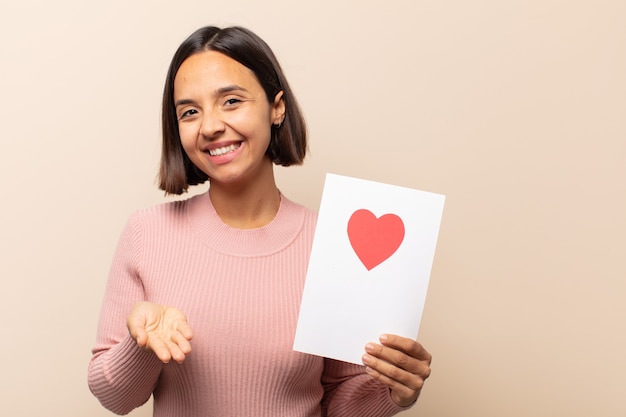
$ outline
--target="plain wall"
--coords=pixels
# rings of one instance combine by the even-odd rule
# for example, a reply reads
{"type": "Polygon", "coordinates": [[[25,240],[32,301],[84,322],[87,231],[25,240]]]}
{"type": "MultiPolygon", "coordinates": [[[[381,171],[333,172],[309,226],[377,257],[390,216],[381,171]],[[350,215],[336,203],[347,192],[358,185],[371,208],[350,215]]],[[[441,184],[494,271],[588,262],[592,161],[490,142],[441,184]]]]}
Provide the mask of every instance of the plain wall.
{"type": "MultiPolygon", "coordinates": [[[[304,167],[277,169],[280,189],[290,198],[317,209],[326,171],[445,194],[446,206],[419,339],[434,356],[433,370],[418,405],[403,415],[440,417],[625,416],[626,375],[626,54],[626,1],[573,1],[557,0],[331,1],[303,2],[238,0],[232,1],[3,1],[0,10],[0,178],[3,197],[0,220],[1,416],[110,416],[88,392],[86,374],[109,263],[123,225],[133,210],[165,201],[154,185],[159,155],[159,105],[166,68],[177,45],[195,29],[207,24],[247,26],[263,37],[275,50],[307,116],[311,138],[310,155],[304,167]]],[[[132,412],[132,416],[150,416],[149,406],[132,412]]]]}

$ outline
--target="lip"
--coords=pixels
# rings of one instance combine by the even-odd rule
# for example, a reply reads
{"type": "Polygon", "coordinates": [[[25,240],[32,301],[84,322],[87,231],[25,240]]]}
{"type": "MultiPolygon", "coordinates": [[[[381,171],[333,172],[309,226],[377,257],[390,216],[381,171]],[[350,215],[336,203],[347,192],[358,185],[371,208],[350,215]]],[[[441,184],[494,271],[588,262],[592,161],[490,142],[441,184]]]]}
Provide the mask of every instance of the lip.
{"type": "Polygon", "coordinates": [[[228,141],[212,142],[206,146],[201,149],[204,152],[208,152],[208,151],[224,147],[226,147],[230,146],[234,144],[240,144],[243,142],[240,140],[232,140],[228,141]]]}
{"type": "Polygon", "coordinates": [[[225,142],[212,143],[208,146],[202,149],[202,151],[207,159],[212,163],[218,165],[227,163],[231,161],[237,157],[242,151],[245,142],[241,141],[223,141],[225,142]],[[227,153],[220,155],[211,155],[209,151],[230,146],[232,145],[238,145],[237,149],[227,153]]]}

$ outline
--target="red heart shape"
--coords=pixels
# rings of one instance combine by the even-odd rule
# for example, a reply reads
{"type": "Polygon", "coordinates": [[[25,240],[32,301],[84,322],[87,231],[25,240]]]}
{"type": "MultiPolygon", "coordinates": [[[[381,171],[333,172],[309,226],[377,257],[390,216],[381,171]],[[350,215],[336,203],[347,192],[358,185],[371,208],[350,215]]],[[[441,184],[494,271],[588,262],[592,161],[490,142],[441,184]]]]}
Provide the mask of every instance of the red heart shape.
{"type": "Polygon", "coordinates": [[[347,230],[349,239],[353,249],[358,257],[367,269],[369,271],[390,257],[399,247],[403,240],[405,232],[403,221],[396,214],[386,214],[378,218],[371,212],[365,209],[359,209],[352,214],[348,222],[347,230]]]}

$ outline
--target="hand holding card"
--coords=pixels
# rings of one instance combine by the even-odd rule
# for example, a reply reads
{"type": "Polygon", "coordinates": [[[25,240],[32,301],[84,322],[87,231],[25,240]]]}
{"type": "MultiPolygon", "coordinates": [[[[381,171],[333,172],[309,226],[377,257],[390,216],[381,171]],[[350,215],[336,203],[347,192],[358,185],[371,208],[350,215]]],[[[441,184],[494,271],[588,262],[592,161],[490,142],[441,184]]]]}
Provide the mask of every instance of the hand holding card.
{"type": "Polygon", "coordinates": [[[399,406],[408,406],[415,402],[418,397],[425,380],[430,376],[431,355],[415,340],[394,335],[381,335],[380,344],[368,343],[365,347],[366,352],[363,356],[363,363],[367,366],[366,370],[368,374],[390,388],[392,398],[399,406]]]}

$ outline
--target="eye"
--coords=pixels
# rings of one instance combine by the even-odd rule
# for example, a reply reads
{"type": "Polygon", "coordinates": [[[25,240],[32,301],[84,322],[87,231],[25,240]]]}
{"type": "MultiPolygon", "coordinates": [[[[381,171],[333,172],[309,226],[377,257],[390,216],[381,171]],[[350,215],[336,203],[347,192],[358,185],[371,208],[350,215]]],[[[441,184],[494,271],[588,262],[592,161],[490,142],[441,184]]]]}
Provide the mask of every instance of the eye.
{"type": "Polygon", "coordinates": [[[179,119],[180,120],[186,118],[188,118],[198,113],[199,112],[195,109],[189,109],[180,114],[179,119]]]}
{"type": "Polygon", "coordinates": [[[225,107],[229,107],[237,105],[241,103],[243,101],[237,98],[230,98],[226,100],[224,104],[225,107]]]}

